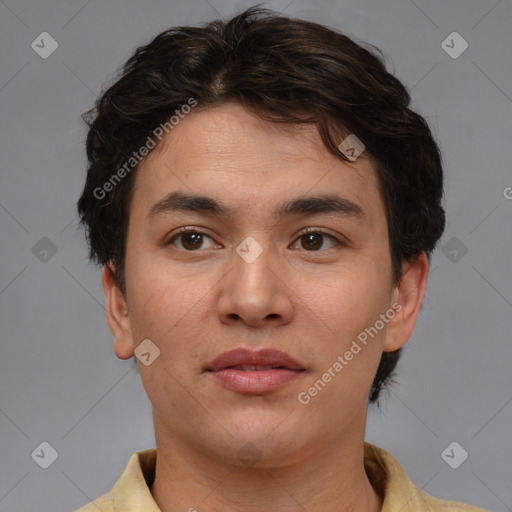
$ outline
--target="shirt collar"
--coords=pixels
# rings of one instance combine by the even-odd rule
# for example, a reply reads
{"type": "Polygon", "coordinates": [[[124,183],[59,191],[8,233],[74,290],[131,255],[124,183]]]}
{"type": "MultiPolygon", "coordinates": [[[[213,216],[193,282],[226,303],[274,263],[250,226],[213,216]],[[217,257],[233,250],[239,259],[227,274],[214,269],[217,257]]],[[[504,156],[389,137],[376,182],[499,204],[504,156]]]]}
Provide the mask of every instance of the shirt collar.
{"type": "Polygon", "coordinates": [[[134,453],[129,460],[127,466],[119,479],[111,491],[113,508],[114,512],[161,512],[153,498],[150,489],[154,481],[156,465],[157,453],[157,449],[150,449],[134,453]]]}

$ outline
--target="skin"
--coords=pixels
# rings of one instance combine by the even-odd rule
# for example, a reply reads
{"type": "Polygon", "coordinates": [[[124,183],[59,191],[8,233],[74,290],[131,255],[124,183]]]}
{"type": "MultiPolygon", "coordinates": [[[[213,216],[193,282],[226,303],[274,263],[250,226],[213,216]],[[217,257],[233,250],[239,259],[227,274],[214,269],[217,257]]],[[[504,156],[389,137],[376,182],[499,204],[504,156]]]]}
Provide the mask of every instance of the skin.
{"type": "Polygon", "coordinates": [[[191,509],[253,512],[270,509],[284,511],[381,511],[382,500],[373,489],[363,468],[363,448],[369,392],[382,352],[401,348],[412,334],[426,288],[428,264],[424,254],[403,266],[403,277],[398,285],[393,284],[385,209],[371,161],[363,155],[352,164],[336,158],[325,149],[314,125],[279,125],[262,120],[235,103],[188,114],[138,168],[130,211],[126,253],[126,298],[117,287],[110,266],[105,265],[102,278],[107,304],[107,320],[114,337],[114,351],[121,360],[133,357],[135,347],[148,338],[160,349],[160,356],[147,366],[138,361],[140,377],[152,405],[158,456],[155,481],[150,491],[162,512],[191,509]],[[260,348],[273,347],[288,353],[306,368],[300,377],[277,390],[261,395],[249,395],[224,388],[204,368],[215,356],[236,347],[260,348]],[[272,212],[280,202],[300,197],[334,193],[358,204],[364,212],[364,220],[337,213],[299,214],[276,220],[272,212]],[[361,333],[397,302],[403,306],[401,310],[306,406],[298,401],[298,394],[309,389],[361,333]],[[210,196],[237,212],[231,219],[195,212],[169,212],[149,218],[150,208],[171,191],[210,196]],[[237,254],[236,247],[248,236],[254,237],[264,252],[250,264],[237,254]],[[206,234],[200,249],[186,251],[191,239],[175,236],[178,229],[189,225],[206,234]],[[311,250],[301,230],[311,227],[325,230],[343,244],[325,235],[311,250]],[[253,465],[240,459],[238,452],[250,442],[260,458],[253,465]]]}

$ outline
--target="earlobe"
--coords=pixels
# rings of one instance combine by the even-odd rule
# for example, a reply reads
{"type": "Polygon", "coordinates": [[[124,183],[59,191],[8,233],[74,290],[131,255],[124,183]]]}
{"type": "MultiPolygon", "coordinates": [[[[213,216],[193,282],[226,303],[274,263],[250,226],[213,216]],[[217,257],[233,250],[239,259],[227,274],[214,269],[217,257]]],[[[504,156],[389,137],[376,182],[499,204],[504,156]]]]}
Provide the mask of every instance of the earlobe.
{"type": "Polygon", "coordinates": [[[416,323],[426,290],[428,275],[429,264],[425,253],[421,253],[414,261],[404,263],[402,277],[399,283],[393,291],[393,305],[397,305],[395,308],[396,314],[389,323],[387,328],[383,346],[383,351],[394,351],[399,349],[408,341],[412,334],[416,323]]]}
{"type": "Polygon", "coordinates": [[[104,265],[102,273],[102,283],[106,300],[106,317],[108,325],[114,337],[114,351],[118,358],[123,359],[128,359],[134,355],[134,347],[130,321],[128,314],[127,304],[125,299],[115,280],[112,268],[108,265],[104,265]]]}

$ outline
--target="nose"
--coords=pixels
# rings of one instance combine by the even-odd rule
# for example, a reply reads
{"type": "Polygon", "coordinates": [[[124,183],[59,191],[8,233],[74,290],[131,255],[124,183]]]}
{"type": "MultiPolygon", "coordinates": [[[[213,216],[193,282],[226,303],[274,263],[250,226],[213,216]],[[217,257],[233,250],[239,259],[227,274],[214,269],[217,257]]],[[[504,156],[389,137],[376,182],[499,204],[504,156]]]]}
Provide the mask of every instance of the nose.
{"type": "Polygon", "coordinates": [[[293,292],[287,283],[284,262],[280,263],[278,255],[272,254],[267,245],[264,250],[258,243],[263,251],[253,260],[255,247],[250,247],[250,251],[233,252],[230,269],[221,283],[221,288],[217,308],[218,317],[222,323],[234,325],[244,323],[251,327],[279,326],[284,325],[292,321],[294,315],[293,292]]]}

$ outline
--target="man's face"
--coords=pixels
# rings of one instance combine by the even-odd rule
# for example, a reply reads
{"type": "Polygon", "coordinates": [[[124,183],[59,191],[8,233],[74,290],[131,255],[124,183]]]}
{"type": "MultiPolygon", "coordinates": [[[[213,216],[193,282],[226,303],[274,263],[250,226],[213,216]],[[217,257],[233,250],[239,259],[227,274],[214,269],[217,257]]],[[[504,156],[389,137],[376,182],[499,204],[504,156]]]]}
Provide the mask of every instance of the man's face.
{"type": "Polygon", "coordinates": [[[141,379],[153,407],[157,440],[179,441],[211,455],[235,461],[241,448],[251,442],[263,457],[298,459],[309,451],[327,449],[337,440],[358,438],[364,428],[368,393],[390,330],[387,323],[348,359],[344,357],[360,334],[390,310],[395,298],[385,208],[370,161],[361,158],[349,165],[327,152],[314,126],[277,125],[258,118],[234,103],[189,114],[174,128],[163,145],[150,154],[137,171],[134,194],[131,204],[126,253],[127,314],[124,333],[115,339],[116,354],[128,358],[143,340],[149,339],[161,353],[148,367],[138,361],[141,379]],[[210,371],[212,359],[237,347],[255,351],[270,348],[285,352],[299,363],[301,371],[271,369],[210,371]],[[203,211],[204,203],[196,202],[196,211],[162,202],[170,192],[206,197],[228,208],[231,214],[203,211]],[[301,202],[278,215],[284,204],[321,198],[308,212],[301,202]],[[331,367],[330,379],[311,393],[307,392],[331,367]],[[327,196],[340,198],[337,209],[323,199],[327,196]],[[196,234],[179,234],[181,228],[191,228],[196,234]],[[340,355],[346,363],[332,370],[340,355]],[[265,378],[259,380],[256,371],[265,371],[265,378]],[[257,383],[268,378],[267,385],[257,383]]]}

